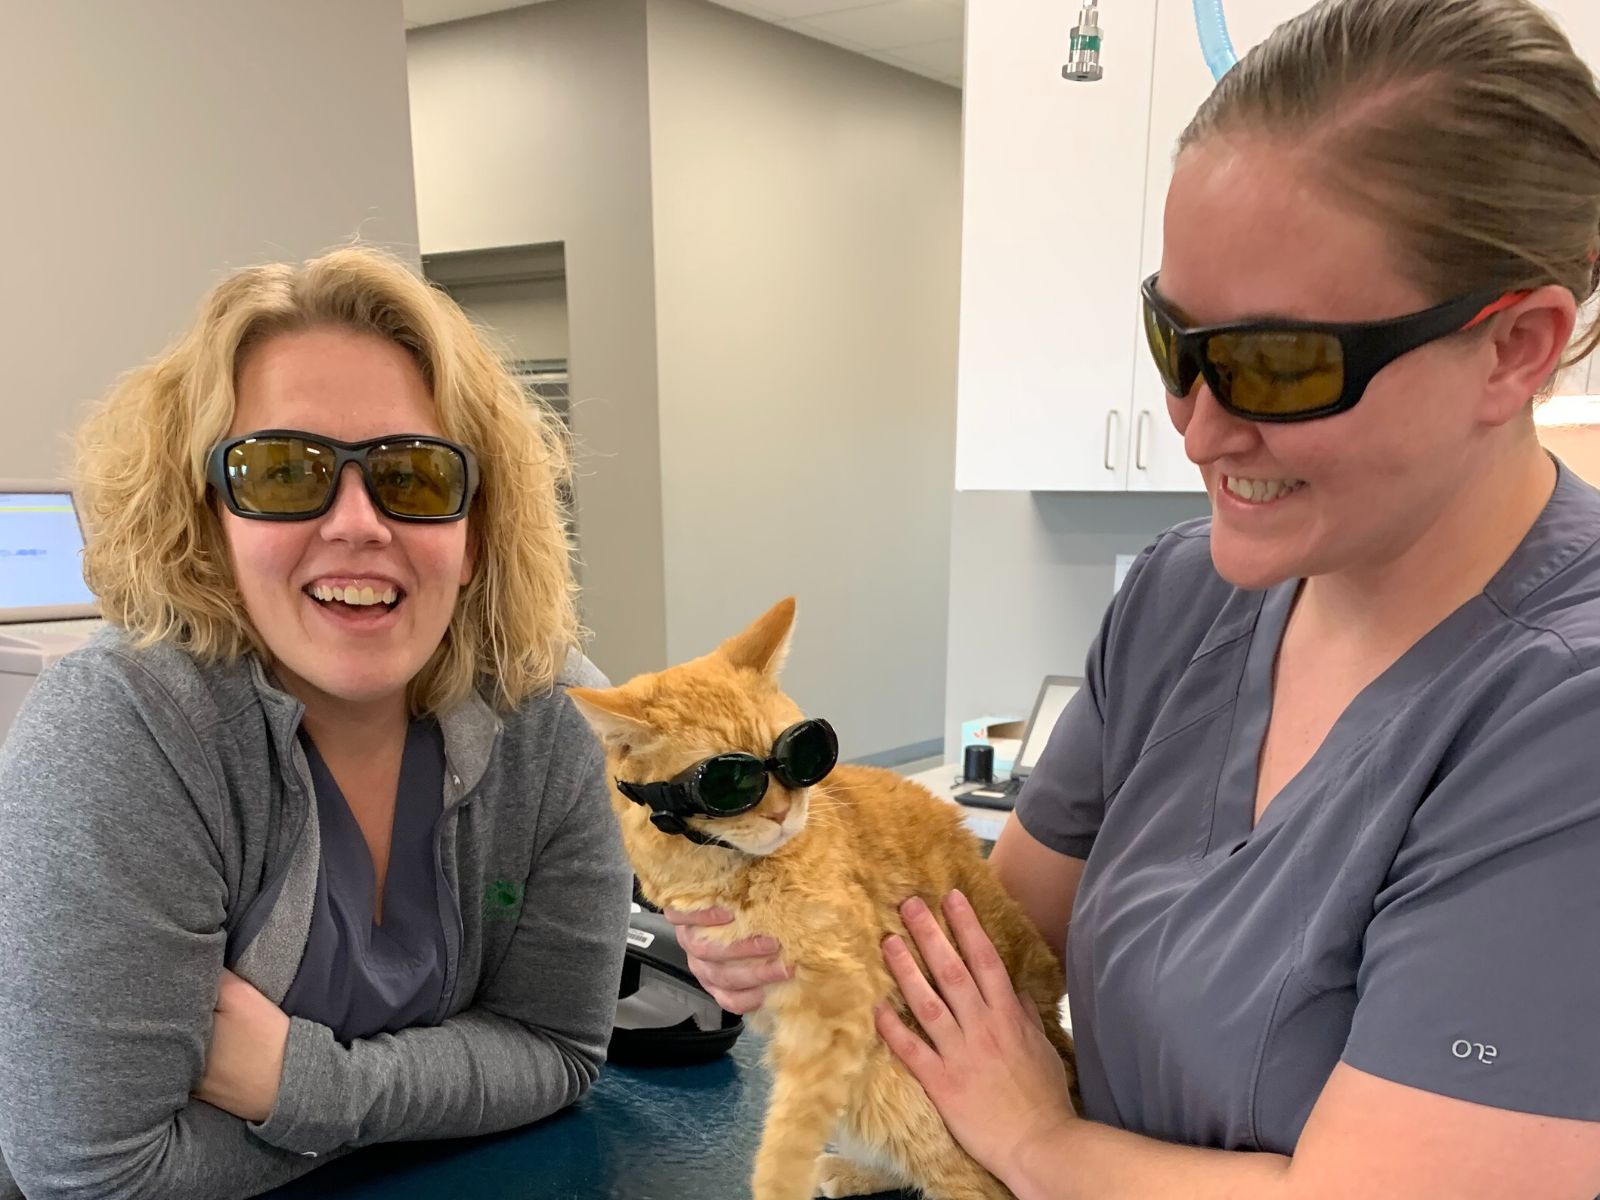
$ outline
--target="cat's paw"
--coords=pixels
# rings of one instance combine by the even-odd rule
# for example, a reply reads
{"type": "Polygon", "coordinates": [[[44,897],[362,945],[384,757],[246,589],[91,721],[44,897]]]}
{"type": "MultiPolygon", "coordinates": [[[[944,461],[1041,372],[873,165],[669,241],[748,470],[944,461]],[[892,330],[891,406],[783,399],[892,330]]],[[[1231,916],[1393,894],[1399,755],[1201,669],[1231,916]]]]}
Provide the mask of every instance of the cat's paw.
{"type": "Polygon", "coordinates": [[[840,1155],[824,1154],[818,1161],[818,1196],[833,1200],[838,1198],[871,1195],[878,1192],[895,1190],[901,1182],[883,1171],[863,1166],[840,1155]]]}

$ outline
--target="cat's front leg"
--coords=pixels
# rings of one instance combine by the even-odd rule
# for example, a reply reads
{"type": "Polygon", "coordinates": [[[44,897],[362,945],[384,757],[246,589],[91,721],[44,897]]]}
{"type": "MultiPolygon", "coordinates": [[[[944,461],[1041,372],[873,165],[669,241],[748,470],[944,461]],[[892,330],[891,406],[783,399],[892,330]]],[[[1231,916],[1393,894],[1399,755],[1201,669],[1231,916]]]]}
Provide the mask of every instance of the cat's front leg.
{"type": "Polygon", "coordinates": [[[752,1186],[753,1200],[812,1200],[816,1193],[819,1158],[847,1100],[851,1084],[862,1069],[868,1045],[875,1034],[871,1018],[871,997],[859,981],[839,978],[810,990],[813,997],[826,997],[825,1007],[816,1001],[786,1009],[777,1022],[770,1049],[773,1072],[773,1087],[762,1141],[756,1157],[752,1186]]]}
{"type": "Polygon", "coordinates": [[[818,1162],[819,1174],[817,1195],[832,1200],[839,1198],[865,1196],[901,1188],[907,1181],[901,1176],[879,1167],[862,1164],[842,1155],[824,1154],[818,1162]]]}

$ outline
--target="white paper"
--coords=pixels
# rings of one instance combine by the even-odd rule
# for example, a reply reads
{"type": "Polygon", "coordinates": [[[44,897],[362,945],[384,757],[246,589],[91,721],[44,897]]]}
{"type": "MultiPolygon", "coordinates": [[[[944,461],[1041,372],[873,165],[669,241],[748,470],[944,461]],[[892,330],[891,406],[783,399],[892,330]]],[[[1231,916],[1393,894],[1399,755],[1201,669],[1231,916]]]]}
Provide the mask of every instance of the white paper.
{"type": "Polygon", "coordinates": [[[1115,556],[1113,596],[1119,591],[1129,570],[1136,560],[1137,555],[1126,555],[1120,554],[1115,556]]]}

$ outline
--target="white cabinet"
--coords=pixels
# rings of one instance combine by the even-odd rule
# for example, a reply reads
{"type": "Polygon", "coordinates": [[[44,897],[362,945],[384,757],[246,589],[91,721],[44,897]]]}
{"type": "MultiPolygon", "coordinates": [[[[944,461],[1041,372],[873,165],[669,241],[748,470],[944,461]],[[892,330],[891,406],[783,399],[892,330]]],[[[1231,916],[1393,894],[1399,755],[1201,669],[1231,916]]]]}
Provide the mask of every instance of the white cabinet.
{"type": "MultiPolygon", "coordinates": [[[[1077,5],[1051,0],[985,0],[967,5],[964,196],[956,484],[958,489],[1169,492],[1201,490],[1199,478],[1166,414],[1165,395],[1144,345],[1138,310],[1137,284],[1160,266],[1164,204],[1176,139],[1214,85],[1201,53],[1190,0],[1160,0],[1103,6],[1105,80],[1096,84],[1068,83],[1059,74],[1077,5]]],[[[1224,0],[1232,41],[1242,55],[1281,22],[1311,7],[1311,0],[1224,0]]],[[[1600,64],[1600,1],[1542,0],[1589,63],[1600,64]]],[[[1599,356],[1567,389],[1600,394],[1599,356]]]]}
{"type": "MultiPolygon", "coordinates": [[[[1578,53],[1593,67],[1600,71],[1600,4],[1593,0],[1542,0],[1542,5],[1563,27],[1578,53]]],[[[1587,363],[1587,388],[1579,384],[1586,377],[1582,365],[1573,371],[1571,380],[1565,390],[1577,393],[1600,396],[1600,354],[1594,354],[1587,363]]],[[[1589,310],[1588,317],[1592,319],[1600,310],[1600,303],[1589,310]]],[[[1580,335],[1586,327],[1580,326],[1580,335]]]]}
{"type": "Polygon", "coordinates": [[[1107,77],[1098,84],[1069,83],[1060,76],[1075,9],[1056,0],[982,0],[967,6],[962,275],[956,476],[959,489],[1119,491],[1127,489],[1133,362],[1135,355],[1155,9],[1149,3],[1117,4],[1106,37],[1107,77]]]}
{"type": "Polygon", "coordinates": [[[1593,0],[1540,0],[1540,5],[1560,23],[1572,42],[1576,51],[1592,66],[1600,67],[1600,5],[1596,5],[1593,0]]]}
{"type": "MultiPolygon", "coordinates": [[[[1139,319],[1138,283],[1159,264],[1161,215],[1176,137],[1213,85],[1199,48],[1191,0],[1112,5],[1105,8],[1104,81],[1094,84],[1068,83],[1059,74],[1076,8],[1053,0],[985,0],[968,5],[964,129],[964,206],[956,483],[959,489],[1095,491],[1200,491],[1201,482],[1167,417],[1163,392],[1148,358],[1139,319]]],[[[1240,52],[1310,0],[1230,0],[1229,16],[1240,52]]]]}
{"type": "MultiPolygon", "coordinates": [[[[1162,253],[1164,208],[1177,140],[1215,84],[1202,56],[1191,0],[1158,0],[1150,121],[1145,178],[1143,236],[1139,281],[1158,271],[1162,253]]],[[[1165,394],[1152,360],[1141,343],[1133,368],[1129,490],[1163,492],[1202,490],[1198,469],[1186,458],[1182,441],[1168,419],[1165,394]]],[[[1277,24],[1311,7],[1309,0],[1225,0],[1231,41],[1241,56],[1266,37],[1277,24]]]]}
{"type": "MultiPolygon", "coordinates": [[[[1577,51],[1590,66],[1600,71],[1600,5],[1593,0],[1544,0],[1544,6],[1562,25],[1577,51]]],[[[1600,396],[1600,352],[1589,358],[1586,395],[1600,396]]],[[[1590,315],[1600,314],[1600,304],[1591,309],[1590,315]]]]}

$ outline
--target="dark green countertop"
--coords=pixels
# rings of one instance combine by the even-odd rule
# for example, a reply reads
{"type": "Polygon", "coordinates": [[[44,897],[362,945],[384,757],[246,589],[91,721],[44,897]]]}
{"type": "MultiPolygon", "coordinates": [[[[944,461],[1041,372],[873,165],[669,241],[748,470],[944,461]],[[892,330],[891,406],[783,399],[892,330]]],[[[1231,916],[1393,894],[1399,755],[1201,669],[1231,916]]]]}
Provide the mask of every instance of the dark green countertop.
{"type": "MultiPolygon", "coordinates": [[[[750,1171],[765,1111],[768,1083],[757,1038],[747,1033],[723,1059],[698,1067],[642,1069],[609,1066],[584,1102],[535,1126],[485,1138],[378,1146],[355,1152],[270,1193],[271,1200],[665,1200],[748,1200],[750,1171]]],[[[913,1200],[908,1194],[884,1193],[875,1200],[913,1200]]]]}

